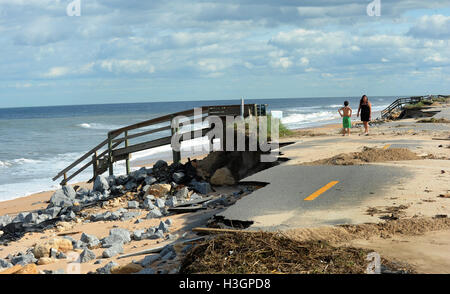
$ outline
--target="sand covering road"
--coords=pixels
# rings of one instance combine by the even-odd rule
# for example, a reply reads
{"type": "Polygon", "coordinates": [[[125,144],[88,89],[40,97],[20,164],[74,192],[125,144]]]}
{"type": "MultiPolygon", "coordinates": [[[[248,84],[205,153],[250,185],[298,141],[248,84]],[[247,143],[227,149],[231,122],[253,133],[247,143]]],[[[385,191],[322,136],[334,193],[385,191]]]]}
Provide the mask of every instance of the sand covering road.
{"type": "Polygon", "coordinates": [[[402,160],[417,160],[422,158],[413,152],[406,148],[391,148],[385,149],[364,147],[362,152],[343,153],[326,159],[317,160],[312,162],[304,163],[306,165],[356,165],[373,162],[401,161],[402,160]]]}

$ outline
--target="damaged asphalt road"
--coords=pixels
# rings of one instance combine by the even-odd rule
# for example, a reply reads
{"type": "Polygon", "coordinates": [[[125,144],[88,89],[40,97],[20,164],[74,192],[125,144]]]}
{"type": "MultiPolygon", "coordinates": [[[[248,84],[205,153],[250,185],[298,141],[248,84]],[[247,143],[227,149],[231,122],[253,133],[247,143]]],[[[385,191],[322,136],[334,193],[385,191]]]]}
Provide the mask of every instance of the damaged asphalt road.
{"type": "Polygon", "coordinates": [[[318,166],[286,165],[282,164],[244,179],[243,181],[268,182],[270,184],[237,201],[234,205],[229,207],[217,215],[218,217],[235,221],[250,221],[254,222],[250,229],[257,229],[272,230],[287,229],[302,226],[307,227],[353,223],[351,219],[344,215],[339,214],[339,209],[357,207],[370,198],[379,197],[381,191],[399,183],[401,179],[409,176],[409,172],[401,168],[388,167],[379,165],[331,166],[318,166]],[[319,218],[307,218],[303,215],[315,211],[321,211],[329,217],[319,218]],[[308,196],[311,201],[304,201],[308,196]],[[330,211],[334,216],[330,217],[330,211]]]}

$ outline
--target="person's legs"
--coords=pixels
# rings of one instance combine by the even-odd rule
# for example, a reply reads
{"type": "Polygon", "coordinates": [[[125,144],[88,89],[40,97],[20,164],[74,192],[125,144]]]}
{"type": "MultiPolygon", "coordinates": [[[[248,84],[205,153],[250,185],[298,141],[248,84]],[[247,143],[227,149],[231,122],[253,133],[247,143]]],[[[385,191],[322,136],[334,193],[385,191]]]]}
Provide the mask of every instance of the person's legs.
{"type": "Polygon", "coordinates": [[[350,136],[350,128],[347,129],[348,136],[350,136]]]}
{"type": "Polygon", "coordinates": [[[366,121],[363,122],[365,130],[365,134],[368,134],[369,130],[368,122],[366,121]]]}

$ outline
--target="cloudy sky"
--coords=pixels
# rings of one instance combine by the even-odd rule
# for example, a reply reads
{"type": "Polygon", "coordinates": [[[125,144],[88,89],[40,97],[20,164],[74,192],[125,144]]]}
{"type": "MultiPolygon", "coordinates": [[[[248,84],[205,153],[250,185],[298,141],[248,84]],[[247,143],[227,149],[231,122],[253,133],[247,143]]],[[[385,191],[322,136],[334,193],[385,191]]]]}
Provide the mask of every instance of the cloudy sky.
{"type": "Polygon", "coordinates": [[[359,96],[363,93],[373,96],[387,96],[450,93],[450,0],[381,0],[381,16],[368,16],[367,11],[368,0],[231,0],[224,1],[180,0],[80,0],[82,16],[67,16],[66,7],[73,0],[0,0],[0,107],[183,100],[237,99],[243,96],[250,98],[325,97],[359,96]]]}

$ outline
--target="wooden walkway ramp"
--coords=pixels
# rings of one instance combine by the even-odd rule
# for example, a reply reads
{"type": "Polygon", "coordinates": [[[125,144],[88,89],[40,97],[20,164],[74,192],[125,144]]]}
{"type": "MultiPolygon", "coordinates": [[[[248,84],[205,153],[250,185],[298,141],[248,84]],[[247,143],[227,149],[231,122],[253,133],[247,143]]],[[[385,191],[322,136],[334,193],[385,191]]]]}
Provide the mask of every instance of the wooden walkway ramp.
{"type": "MultiPolygon", "coordinates": [[[[126,173],[130,174],[130,155],[133,153],[158,147],[171,144],[172,135],[179,131],[171,125],[173,119],[180,116],[186,117],[192,126],[197,120],[202,121],[206,116],[213,115],[221,116],[228,115],[238,116],[241,115],[241,105],[220,105],[218,106],[204,106],[200,108],[187,110],[162,116],[114,130],[110,131],[107,135],[106,139],[79,158],[70,165],[59,172],[53,179],[54,181],[62,177],[61,186],[66,184],[82,172],[90,167],[92,168],[93,175],[89,182],[92,182],[97,176],[102,174],[109,170],[109,174],[113,175],[113,163],[126,160],[126,173]],[[150,140],[146,141],[145,137],[153,134],[159,134],[159,138],[150,140]],[[202,120],[197,117],[193,117],[200,111],[202,120]],[[168,131],[172,131],[170,136],[163,136],[168,131]],[[136,142],[136,138],[140,138],[142,142],[136,142]],[[156,128],[150,129],[148,128],[152,126],[156,128]]],[[[246,104],[244,107],[244,116],[265,114],[265,105],[251,104],[246,104]]],[[[201,132],[202,137],[206,135],[211,128],[203,126],[194,130],[192,128],[190,138],[194,139],[201,132]]],[[[173,150],[173,161],[178,163],[181,159],[181,153],[173,150]]]]}
{"type": "Polygon", "coordinates": [[[414,96],[416,97],[400,98],[396,100],[385,109],[381,111],[381,118],[387,118],[394,112],[403,109],[405,105],[418,103],[424,100],[428,100],[429,99],[423,96],[414,96]]]}

